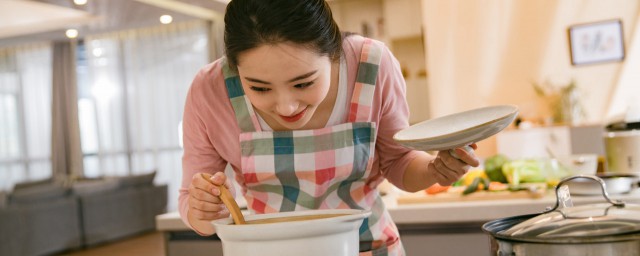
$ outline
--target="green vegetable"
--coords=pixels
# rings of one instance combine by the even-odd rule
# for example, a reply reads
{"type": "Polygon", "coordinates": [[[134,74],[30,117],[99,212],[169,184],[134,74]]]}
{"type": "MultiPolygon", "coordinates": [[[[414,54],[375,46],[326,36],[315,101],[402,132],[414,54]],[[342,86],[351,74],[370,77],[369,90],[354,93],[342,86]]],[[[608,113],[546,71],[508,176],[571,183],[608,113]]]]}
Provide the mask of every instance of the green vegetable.
{"type": "Polygon", "coordinates": [[[506,156],[501,154],[497,154],[486,159],[484,163],[485,172],[491,181],[494,181],[503,183],[507,183],[507,179],[503,173],[503,165],[510,161],[506,156]]]}
{"type": "Polygon", "coordinates": [[[481,178],[479,177],[475,177],[471,184],[467,186],[465,190],[464,190],[462,194],[465,195],[471,194],[472,193],[476,191],[480,182],[481,178]]]}
{"type": "Polygon", "coordinates": [[[517,160],[508,162],[503,165],[502,168],[503,173],[507,180],[510,185],[516,187],[521,183],[546,182],[546,173],[544,169],[544,163],[536,160],[528,159],[521,160],[517,160]]]}
{"type": "Polygon", "coordinates": [[[462,195],[467,195],[477,191],[478,188],[480,184],[483,184],[484,188],[482,189],[487,190],[489,189],[490,181],[489,179],[481,177],[477,177],[473,179],[472,183],[468,186],[466,188],[462,193],[462,195]]]}
{"type": "Polygon", "coordinates": [[[486,178],[482,178],[483,186],[484,186],[484,190],[488,191],[489,190],[490,182],[491,182],[490,179],[486,178]]]}

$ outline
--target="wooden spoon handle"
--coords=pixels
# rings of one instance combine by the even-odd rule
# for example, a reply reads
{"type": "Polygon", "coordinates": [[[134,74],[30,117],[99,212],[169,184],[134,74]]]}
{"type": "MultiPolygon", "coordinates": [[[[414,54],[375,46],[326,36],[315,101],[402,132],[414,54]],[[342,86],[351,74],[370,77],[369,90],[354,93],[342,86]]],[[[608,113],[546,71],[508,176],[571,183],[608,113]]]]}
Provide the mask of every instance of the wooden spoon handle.
{"type": "MultiPolygon", "coordinates": [[[[244,217],[241,211],[234,198],[228,189],[223,185],[216,185],[219,189],[221,193],[220,197],[223,202],[229,210],[235,224],[246,224],[244,217]]],[[[208,174],[202,173],[202,177],[206,180],[210,182],[212,176],[208,174]]]]}

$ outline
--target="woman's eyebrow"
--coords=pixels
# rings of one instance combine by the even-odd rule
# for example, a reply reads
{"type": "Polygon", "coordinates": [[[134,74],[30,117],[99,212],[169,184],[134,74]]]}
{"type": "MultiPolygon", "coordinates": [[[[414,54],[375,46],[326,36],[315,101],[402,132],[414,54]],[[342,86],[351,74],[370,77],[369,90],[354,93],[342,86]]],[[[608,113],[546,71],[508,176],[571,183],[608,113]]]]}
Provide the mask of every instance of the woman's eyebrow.
{"type": "Polygon", "coordinates": [[[249,77],[245,77],[246,80],[257,83],[266,84],[267,84],[267,85],[272,83],[264,81],[258,79],[249,77]]]}
{"type": "Polygon", "coordinates": [[[311,76],[317,72],[317,70],[313,70],[315,71],[312,71],[308,73],[298,76],[288,81],[289,82],[296,82],[294,81],[301,80],[307,78],[311,76]]]}
{"type": "MultiPolygon", "coordinates": [[[[296,77],[287,81],[288,82],[290,83],[293,82],[307,78],[317,73],[317,70],[315,70],[310,72],[296,77]]],[[[265,81],[255,78],[247,77],[243,77],[247,80],[255,83],[259,83],[269,85],[272,83],[265,81]]]]}

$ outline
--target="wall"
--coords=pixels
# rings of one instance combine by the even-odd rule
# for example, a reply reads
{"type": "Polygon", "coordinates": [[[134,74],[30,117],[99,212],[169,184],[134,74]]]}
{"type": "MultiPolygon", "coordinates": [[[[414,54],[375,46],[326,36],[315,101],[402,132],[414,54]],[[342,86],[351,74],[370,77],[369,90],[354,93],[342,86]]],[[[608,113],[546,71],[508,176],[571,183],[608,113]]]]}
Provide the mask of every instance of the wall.
{"type": "MultiPolygon", "coordinates": [[[[623,24],[625,45],[629,45],[637,18],[639,5],[637,1],[561,0],[529,1],[489,0],[468,1],[456,0],[447,1],[431,0],[422,0],[423,20],[427,50],[427,69],[429,73],[429,83],[431,116],[435,117],[476,107],[499,104],[514,104],[519,106],[522,117],[532,119],[544,118],[546,108],[533,90],[532,82],[543,82],[547,80],[576,80],[586,114],[583,123],[602,123],[605,118],[607,107],[624,62],[616,62],[583,66],[571,66],[567,30],[570,25],[612,19],[621,19],[623,24]]],[[[480,144],[479,155],[486,156],[495,153],[495,141],[491,139],[480,144]]]]}
{"type": "Polygon", "coordinates": [[[342,31],[352,32],[379,39],[383,37],[381,28],[379,26],[379,22],[382,16],[382,7],[381,0],[343,0],[341,1],[333,1],[329,2],[332,10],[333,16],[342,31]],[[365,25],[368,29],[368,34],[363,28],[365,25]]]}
{"type": "Polygon", "coordinates": [[[429,115],[428,93],[427,77],[425,53],[423,36],[421,32],[422,28],[421,4],[420,0],[335,0],[330,2],[334,18],[342,30],[363,34],[368,31],[367,36],[385,42],[398,60],[404,73],[407,86],[407,100],[410,110],[409,122],[413,124],[428,119],[429,115]],[[367,31],[363,31],[365,26],[367,31]]]}

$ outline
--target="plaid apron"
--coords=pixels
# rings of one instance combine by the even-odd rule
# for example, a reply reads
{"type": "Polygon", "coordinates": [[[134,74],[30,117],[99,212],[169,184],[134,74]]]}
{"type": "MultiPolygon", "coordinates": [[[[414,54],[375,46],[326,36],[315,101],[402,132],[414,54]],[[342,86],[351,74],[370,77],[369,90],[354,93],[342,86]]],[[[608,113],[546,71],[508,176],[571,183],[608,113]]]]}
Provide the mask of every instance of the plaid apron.
{"type": "Polygon", "coordinates": [[[249,210],[256,214],[315,209],[368,209],[373,213],[364,220],[360,228],[360,255],[404,255],[397,228],[391,219],[376,189],[366,184],[365,180],[370,174],[375,149],[376,125],[370,121],[371,109],[381,52],[381,48],[368,38],[363,45],[353,96],[350,102],[348,122],[334,126],[311,130],[272,131],[262,131],[255,113],[241,86],[240,78],[224,63],[223,68],[225,82],[238,124],[242,131],[240,135],[243,194],[246,199],[249,210]]]}

